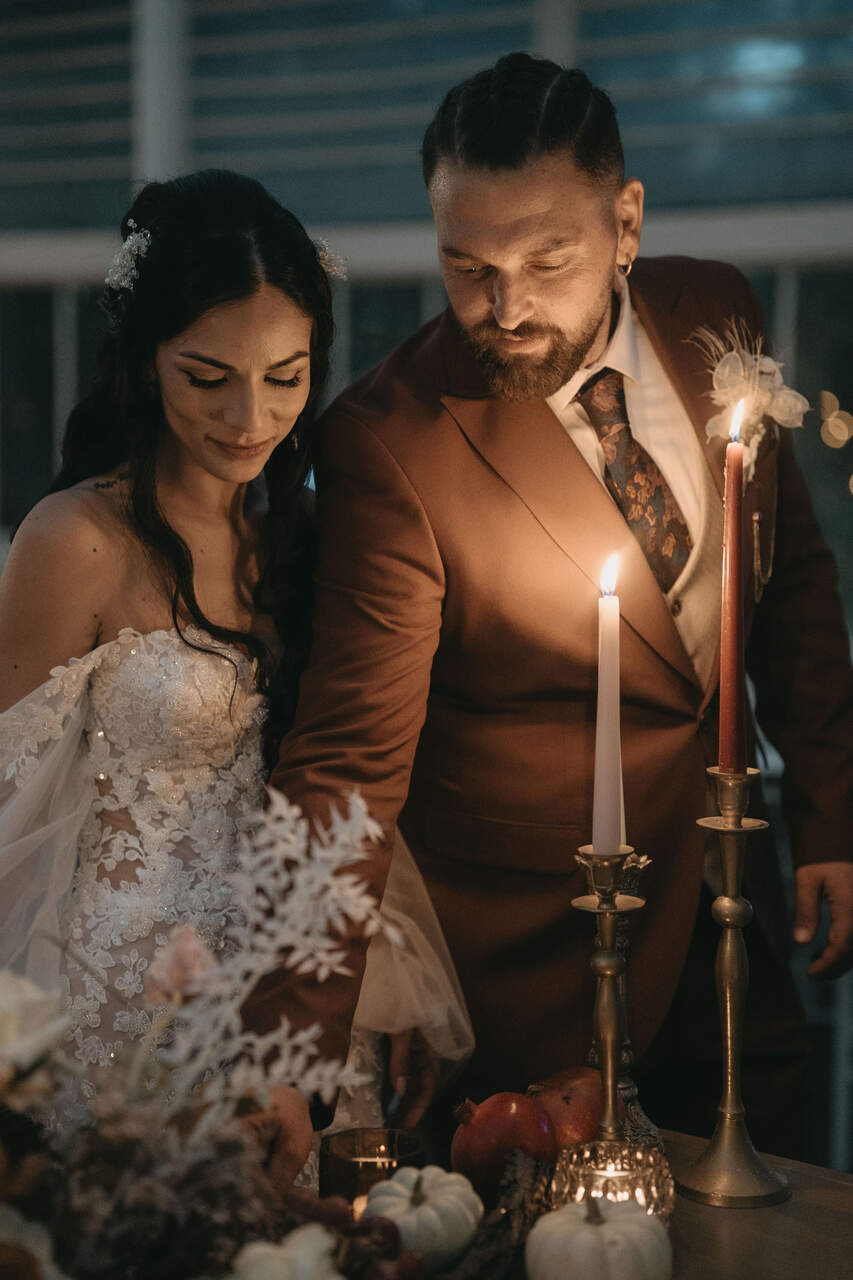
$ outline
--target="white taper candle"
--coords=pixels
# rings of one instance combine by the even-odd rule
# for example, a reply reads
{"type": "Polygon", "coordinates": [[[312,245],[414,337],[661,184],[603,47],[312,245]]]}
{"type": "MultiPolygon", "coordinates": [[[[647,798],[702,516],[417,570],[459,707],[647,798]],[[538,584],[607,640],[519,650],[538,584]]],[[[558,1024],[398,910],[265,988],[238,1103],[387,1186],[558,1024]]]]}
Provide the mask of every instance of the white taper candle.
{"type": "Polygon", "coordinates": [[[606,563],[602,571],[599,610],[598,680],[595,749],[592,841],[594,854],[616,853],[625,839],[623,810],[621,752],[620,696],[620,600],[615,593],[618,559],[614,554],[606,563]]]}

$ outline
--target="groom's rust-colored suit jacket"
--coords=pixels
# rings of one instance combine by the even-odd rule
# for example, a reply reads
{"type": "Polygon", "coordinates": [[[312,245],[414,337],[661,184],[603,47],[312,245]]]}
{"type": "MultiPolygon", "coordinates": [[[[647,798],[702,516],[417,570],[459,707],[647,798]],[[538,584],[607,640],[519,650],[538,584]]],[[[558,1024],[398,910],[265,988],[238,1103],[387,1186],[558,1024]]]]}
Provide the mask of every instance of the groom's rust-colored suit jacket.
{"type": "MultiPolygon", "coordinates": [[[[272,784],[317,817],[354,787],[389,834],[397,821],[424,875],[456,963],[478,1041],[469,1089],[517,1088],[565,1065],[585,1061],[590,1037],[592,920],[569,905],[585,888],[573,853],[591,838],[599,576],[612,551],[620,554],[622,745],[628,841],[653,861],[641,880],[647,906],[633,917],[629,973],[631,1027],[638,1052],[647,1045],[668,1008],[688,948],[703,871],[703,838],[695,820],[707,812],[704,769],[716,757],[715,673],[705,689],[699,686],[662,593],[622,517],[545,402],[508,403],[491,396],[446,311],[340,396],[324,416],[318,482],[320,533],[314,649],[302,685],[296,726],[284,741],[272,784]]],[[[851,676],[832,559],[823,544],[792,450],[790,432],[767,430],[745,498],[744,581],[750,664],[761,718],[788,765],[787,799],[796,857],[804,862],[851,856],[851,676]],[[752,512],[759,513],[763,565],[775,558],[770,584],[756,606],[753,575],[752,512]]],[[[718,491],[722,492],[724,441],[707,442],[704,425],[713,412],[707,358],[690,339],[701,324],[722,332],[732,316],[761,331],[755,299],[740,274],[721,264],[671,258],[637,262],[631,280],[632,301],[693,422],[718,491]]],[[[263,983],[252,1003],[251,1020],[267,1027],[282,1012],[324,1021],[326,1050],[344,1052],[358,979],[311,985],[278,973],[263,983]]],[[[754,849],[751,892],[772,927],[774,884],[766,853],[754,849]]],[[[387,848],[379,848],[369,865],[378,890],[387,867],[387,848]]]]}

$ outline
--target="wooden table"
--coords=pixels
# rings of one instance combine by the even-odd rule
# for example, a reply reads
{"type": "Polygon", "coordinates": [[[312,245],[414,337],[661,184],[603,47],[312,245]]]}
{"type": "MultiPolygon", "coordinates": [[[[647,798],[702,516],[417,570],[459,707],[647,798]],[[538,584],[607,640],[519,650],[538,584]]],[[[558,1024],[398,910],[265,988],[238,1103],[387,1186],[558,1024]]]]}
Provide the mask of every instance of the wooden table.
{"type": "MultiPolygon", "coordinates": [[[[737,1209],[710,1207],[678,1195],[669,1228],[674,1250],[674,1280],[840,1280],[853,1276],[853,1175],[767,1155],[767,1163],[785,1175],[792,1190],[791,1198],[782,1204],[761,1208],[737,1209]]],[[[664,1131],[661,1136],[674,1174],[697,1158],[707,1144],[705,1140],[664,1131]]]]}

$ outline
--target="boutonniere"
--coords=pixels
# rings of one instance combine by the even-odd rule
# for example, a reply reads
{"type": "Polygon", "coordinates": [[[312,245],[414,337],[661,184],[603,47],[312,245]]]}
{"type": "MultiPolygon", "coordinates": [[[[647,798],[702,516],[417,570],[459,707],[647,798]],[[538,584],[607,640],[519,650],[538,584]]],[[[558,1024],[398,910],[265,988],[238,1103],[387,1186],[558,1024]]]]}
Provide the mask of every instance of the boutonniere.
{"type": "Polygon", "coordinates": [[[769,421],[786,428],[802,427],[804,414],[812,407],[805,397],[785,384],[782,373],[783,364],[763,353],[762,337],[753,338],[743,325],[733,320],[721,335],[707,328],[698,330],[695,339],[707,356],[712,373],[711,399],[719,411],[710,417],[705,426],[708,440],[719,437],[728,441],[733,413],[739,401],[744,401],[741,437],[744,447],[744,484],[753,478],[757,453],[769,421]]]}

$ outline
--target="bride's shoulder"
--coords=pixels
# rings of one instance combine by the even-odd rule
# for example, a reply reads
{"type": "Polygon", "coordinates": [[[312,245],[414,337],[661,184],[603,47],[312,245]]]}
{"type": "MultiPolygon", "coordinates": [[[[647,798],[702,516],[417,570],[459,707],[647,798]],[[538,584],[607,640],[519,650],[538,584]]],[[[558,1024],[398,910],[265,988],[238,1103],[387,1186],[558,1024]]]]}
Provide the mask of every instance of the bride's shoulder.
{"type": "Polygon", "coordinates": [[[58,555],[66,566],[79,560],[84,562],[87,572],[98,571],[98,565],[106,573],[126,554],[128,538],[119,488],[121,481],[106,476],[103,480],[88,480],[64,490],[47,495],[34,506],[19,527],[12,545],[16,551],[40,558],[46,554],[52,559],[58,555]]]}
{"type": "Polygon", "coordinates": [[[0,646],[27,647],[27,639],[46,630],[57,636],[69,630],[70,653],[80,652],[79,646],[96,640],[104,610],[115,597],[127,576],[130,551],[116,504],[107,501],[92,487],[80,485],[47,496],[35,505],[15,532],[0,579],[0,646]]]}
{"type": "Polygon", "coordinates": [[[39,687],[52,669],[91,651],[98,643],[105,614],[110,610],[127,576],[123,539],[117,519],[90,491],[80,487],[46,496],[32,510],[15,533],[0,580],[0,709],[14,705],[21,697],[39,687]]]}

